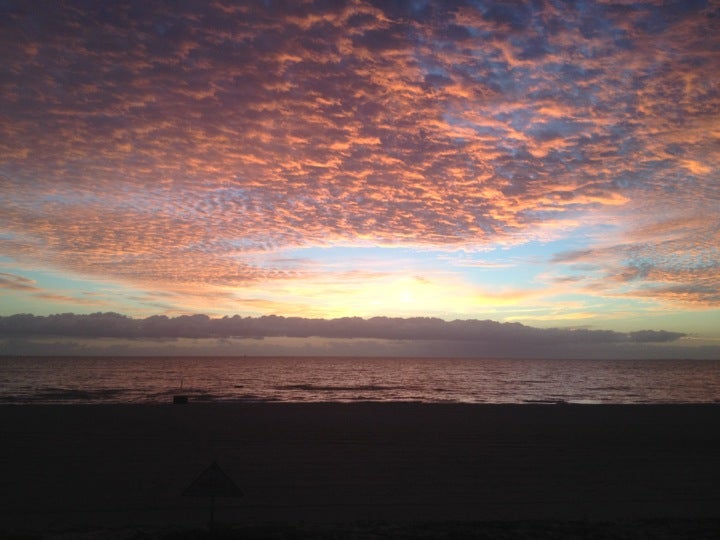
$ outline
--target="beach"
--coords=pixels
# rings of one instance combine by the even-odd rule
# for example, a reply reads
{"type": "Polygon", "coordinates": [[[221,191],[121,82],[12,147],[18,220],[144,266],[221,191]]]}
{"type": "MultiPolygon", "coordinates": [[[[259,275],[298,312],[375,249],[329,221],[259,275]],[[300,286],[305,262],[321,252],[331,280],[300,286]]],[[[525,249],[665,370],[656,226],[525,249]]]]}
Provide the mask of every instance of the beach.
{"type": "Polygon", "coordinates": [[[182,496],[183,492],[214,460],[244,493],[242,498],[217,498],[214,519],[226,524],[487,521],[547,520],[716,519],[720,517],[720,405],[479,405],[396,403],[191,403],[183,405],[0,406],[1,443],[0,531],[56,531],[146,527],[196,527],[209,521],[210,498],[182,496]]]}

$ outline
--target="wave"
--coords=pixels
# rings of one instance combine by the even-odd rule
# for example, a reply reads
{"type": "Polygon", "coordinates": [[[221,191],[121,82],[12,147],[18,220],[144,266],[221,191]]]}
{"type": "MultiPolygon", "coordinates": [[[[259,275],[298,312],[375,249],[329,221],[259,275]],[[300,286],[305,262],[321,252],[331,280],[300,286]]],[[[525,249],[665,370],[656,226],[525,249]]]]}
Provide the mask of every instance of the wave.
{"type": "Polygon", "coordinates": [[[86,390],[71,388],[46,387],[36,390],[32,394],[3,396],[2,401],[13,403],[32,403],[55,402],[89,402],[115,400],[119,396],[125,393],[125,390],[117,388],[86,390]]]}
{"type": "Polygon", "coordinates": [[[541,404],[562,405],[566,405],[570,403],[563,399],[521,399],[522,403],[533,404],[541,404]]]}
{"type": "Polygon", "coordinates": [[[408,388],[404,386],[372,385],[324,385],[302,384],[293,384],[289,385],[279,385],[274,387],[275,390],[298,390],[305,391],[328,392],[340,391],[341,392],[357,392],[361,391],[372,392],[377,392],[397,390],[405,390],[408,388]]]}
{"type": "Polygon", "coordinates": [[[246,360],[212,358],[201,361],[179,357],[160,361],[153,359],[119,359],[110,358],[4,359],[0,363],[0,404],[172,404],[174,395],[186,395],[191,402],[285,402],[412,401],[427,402],[547,404],[633,403],[719,403],[720,361],[695,362],[689,370],[685,363],[633,361],[634,371],[628,375],[627,362],[577,362],[564,371],[562,378],[557,377],[557,362],[537,360],[532,362],[533,372],[526,370],[530,364],[496,360],[476,361],[446,359],[435,361],[424,359],[314,359],[282,358],[246,360]],[[398,370],[399,362],[408,369],[398,370]]]}

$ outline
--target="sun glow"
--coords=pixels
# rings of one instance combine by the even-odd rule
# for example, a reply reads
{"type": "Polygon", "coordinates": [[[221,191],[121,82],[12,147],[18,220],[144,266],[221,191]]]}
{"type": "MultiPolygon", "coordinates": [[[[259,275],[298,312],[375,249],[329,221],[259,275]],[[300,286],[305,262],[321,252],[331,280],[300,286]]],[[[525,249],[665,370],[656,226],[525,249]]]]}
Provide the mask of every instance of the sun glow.
{"type": "Polygon", "coordinates": [[[491,312],[498,306],[508,305],[520,302],[528,294],[521,292],[509,291],[500,293],[482,289],[464,279],[460,275],[440,273],[412,274],[393,273],[374,275],[370,274],[360,275],[351,280],[344,276],[334,281],[327,276],[322,280],[304,280],[293,285],[287,284],[282,291],[274,291],[273,298],[283,298],[287,305],[286,309],[295,312],[302,311],[302,306],[309,298],[313,304],[312,316],[329,317],[362,316],[369,317],[381,315],[392,316],[415,316],[419,311],[429,316],[449,318],[474,317],[491,312]]]}

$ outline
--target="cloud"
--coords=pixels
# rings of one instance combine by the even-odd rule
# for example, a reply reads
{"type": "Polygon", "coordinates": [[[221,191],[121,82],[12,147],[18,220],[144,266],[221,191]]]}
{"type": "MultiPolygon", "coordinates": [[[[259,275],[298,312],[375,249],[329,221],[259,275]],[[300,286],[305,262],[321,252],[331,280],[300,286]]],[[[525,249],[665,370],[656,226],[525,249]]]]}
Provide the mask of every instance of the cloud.
{"type": "Polygon", "coordinates": [[[3,272],[0,272],[0,288],[18,291],[27,291],[36,292],[41,290],[35,285],[35,281],[25,277],[3,272]]]}
{"type": "Polygon", "coordinates": [[[585,345],[640,342],[645,343],[663,343],[677,340],[685,335],[681,333],[647,330],[628,333],[581,329],[538,329],[515,323],[501,323],[492,321],[464,320],[447,321],[428,317],[406,318],[375,317],[367,319],[352,317],[333,319],[310,319],[298,317],[265,316],[256,318],[235,316],[214,319],[200,314],[174,317],[153,316],[142,319],[134,319],[115,313],[97,313],[84,315],[66,314],[39,316],[19,314],[0,318],[0,334],[16,336],[33,335],[85,337],[164,338],[284,337],[301,338],[313,337],[355,339],[471,341],[492,343],[521,343],[527,346],[567,343],[581,343],[585,345]]]}
{"type": "Polygon", "coordinates": [[[351,317],[335,319],[313,319],[298,317],[226,317],[213,319],[204,315],[170,317],[160,316],[133,319],[116,313],[97,313],[86,315],[66,313],[46,317],[20,314],[0,318],[0,350],[3,354],[70,355],[308,355],[361,356],[568,358],[717,358],[718,347],[704,343],[689,343],[684,334],[659,330],[646,330],[627,333],[583,329],[539,329],[517,323],[502,323],[486,320],[463,320],[447,321],[431,318],[351,317]]]}
{"type": "Polygon", "coordinates": [[[299,247],[338,245],[409,245],[440,249],[474,249],[558,238],[589,220],[618,219],[628,247],[605,270],[605,278],[625,274],[650,258],[653,271],[640,278],[648,283],[624,294],[717,305],[719,299],[703,292],[717,285],[718,197],[720,91],[717,86],[717,6],[712,3],[623,6],[595,1],[567,6],[465,2],[418,5],[361,2],[233,5],[224,2],[132,5],[69,1],[37,9],[21,3],[3,4],[0,40],[6,109],[0,128],[0,189],[7,195],[0,220],[2,253],[21,262],[177,292],[194,286],[217,290],[302,277],[301,271],[270,263],[252,264],[252,255],[299,247]],[[669,207],[677,215],[665,222],[667,241],[641,240],[664,220],[669,207]],[[683,269],[669,262],[678,256],[693,259],[683,269]]]}
{"type": "Polygon", "coordinates": [[[12,292],[26,293],[31,297],[46,301],[56,302],[77,305],[102,306],[108,304],[104,300],[88,295],[84,297],[71,296],[48,291],[37,285],[35,280],[14,274],[4,272],[0,272],[0,288],[12,292]]]}
{"type": "MultiPolygon", "coordinates": [[[[628,232],[624,243],[559,253],[552,257],[558,268],[564,267],[571,275],[559,272],[553,280],[573,280],[583,288],[611,296],[621,296],[645,299],[670,305],[682,305],[689,308],[702,309],[716,307],[720,301],[720,279],[720,251],[717,247],[720,238],[714,216],[679,218],[666,216],[678,213],[673,209],[668,210],[657,208],[658,213],[664,210],[666,217],[628,232]]],[[[654,204],[651,198],[646,204],[654,204]]],[[[710,200],[711,207],[715,200],[710,200]]]]}
{"type": "Polygon", "coordinates": [[[630,332],[629,335],[631,341],[643,343],[654,342],[658,343],[674,341],[684,336],[684,334],[674,332],[645,330],[643,331],[630,332]]]}

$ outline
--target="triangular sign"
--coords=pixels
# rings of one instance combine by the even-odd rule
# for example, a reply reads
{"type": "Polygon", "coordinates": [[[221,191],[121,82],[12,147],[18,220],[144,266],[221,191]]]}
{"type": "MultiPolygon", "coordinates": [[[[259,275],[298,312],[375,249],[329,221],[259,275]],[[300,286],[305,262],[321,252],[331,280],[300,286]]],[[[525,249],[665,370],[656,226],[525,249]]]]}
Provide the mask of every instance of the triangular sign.
{"type": "Polygon", "coordinates": [[[216,497],[243,497],[243,492],[235,484],[222,470],[214,460],[213,463],[205,470],[183,491],[182,495],[187,496],[216,497]]]}

